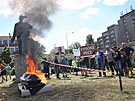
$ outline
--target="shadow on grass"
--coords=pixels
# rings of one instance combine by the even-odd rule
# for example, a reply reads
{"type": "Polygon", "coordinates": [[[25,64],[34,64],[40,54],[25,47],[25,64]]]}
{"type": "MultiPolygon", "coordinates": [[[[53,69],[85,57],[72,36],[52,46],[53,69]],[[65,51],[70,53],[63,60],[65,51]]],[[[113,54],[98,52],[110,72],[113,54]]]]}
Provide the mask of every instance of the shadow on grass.
{"type": "Polygon", "coordinates": [[[132,79],[135,79],[135,76],[131,76],[128,78],[132,79]]]}

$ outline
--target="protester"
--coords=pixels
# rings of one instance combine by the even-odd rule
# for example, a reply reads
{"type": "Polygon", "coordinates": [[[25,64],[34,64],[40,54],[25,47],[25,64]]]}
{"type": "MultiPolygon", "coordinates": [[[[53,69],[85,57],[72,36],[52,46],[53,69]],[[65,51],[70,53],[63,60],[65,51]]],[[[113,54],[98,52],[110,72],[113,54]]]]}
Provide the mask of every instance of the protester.
{"type": "Polygon", "coordinates": [[[76,74],[74,75],[78,75],[78,69],[76,67],[78,66],[78,62],[76,58],[76,56],[75,56],[72,61],[72,66],[74,66],[74,71],[76,74]]]}
{"type": "Polygon", "coordinates": [[[121,63],[124,70],[125,76],[128,77],[129,75],[129,74],[126,62],[127,57],[126,54],[122,48],[119,50],[121,54],[121,63]]]}
{"type": "Polygon", "coordinates": [[[95,69],[96,65],[95,61],[95,57],[91,57],[93,58],[90,58],[90,67],[91,69],[95,69]]]}
{"type": "Polygon", "coordinates": [[[48,79],[50,79],[50,68],[49,67],[50,63],[46,62],[47,60],[47,58],[42,58],[44,59],[41,63],[42,67],[41,65],[42,71],[44,74],[45,72],[45,77],[48,79]]]}
{"type": "MultiPolygon", "coordinates": [[[[103,65],[104,65],[104,61],[105,57],[104,59],[104,54],[99,47],[97,47],[97,51],[96,55],[95,55],[97,60],[98,70],[102,70],[105,71],[105,69],[103,65]]],[[[103,76],[102,75],[100,71],[99,72],[99,77],[103,76]]],[[[106,72],[103,72],[103,75],[106,76],[106,72]]]]}
{"type": "Polygon", "coordinates": [[[10,65],[8,63],[6,67],[7,77],[8,75],[10,77],[10,81],[12,79],[11,76],[12,69],[10,65]]]}
{"type": "MultiPolygon", "coordinates": [[[[58,65],[53,66],[55,67],[56,78],[58,79],[62,79],[59,77],[60,70],[58,65]]],[[[57,56],[55,56],[54,63],[58,64],[58,60],[57,56]]]]}
{"type": "Polygon", "coordinates": [[[106,53],[105,55],[105,61],[104,65],[107,70],[110,71],[108,63],[106,56],[106,53]]]}
{"type": "MultiPolygon", "coordinates": [[[[112,76],[114,76],[114,67],[115,69],[114,64],[115,66],[114,61],[114,56],[113,58],[114,54],[113,50],[111,50],[109,46],[106,46],[106,54],[105,52],[107,60],[112,73],[112,76]]],[[[116,71],[118,75],[118,71],[116,69],[116,71]]]]}
{"type": "Polygon", "coordinates": [[[115,68],[117,68],[118,72],[119,72],[120,76],[124,76],[123,69],[121,63],[121,57],[120,50],[119,52],[116,46],[111,47],[113,48],[114,54],[115,68]]]}
{"type": "MultiPolygon", "coordinates": [[[[83,57],[83,59],[81,61],[82,67],[85,68],[89,68],[89,66],[88,57],[83,57]]],[[[81,72],[82,76],[88,76],[87,71],[88,70],[82,69],[81,72]]]]}
{"type": "Polygon", "coordinates": [[[1,62],[1,70],[2,82],[7,81],[7,77],[6,68],[7,65],[4,61],[3,59],[1,62]]]}
{"type": "Polygon", "coordinates": [[[128,68],[128,69],[131,73],[131,77],[133,74],[133,70],[132,72],[133,68],[131,64],[131,57],[134,51],[134,49],[130,47],[127,46],[126,43],[123,42],[122,44],[122,48],[123,50],[126,54],[127,58],[126,57],[126,61],[128,68]]]}
{"type": "MultiPolygon", "coordinates": [[[[72,66],[72,58],[70,56],[68,60],[68,65],[71,66],[72,66]]],[[[68,70],[70,73],[70,75],[72,71],[74,75],[74,69],[70,68],[68,68],[68,70]]]]}
{"type": "MultiPolygon", "coordinates": [[[[61,56],[61,64],[63,65],[67,65],[68,64],[68,60],[63,53],[61,56]]],[[[67,68],[63,66],[62,65],[62,70],[63,78],[67,78],[67,68]]]]}

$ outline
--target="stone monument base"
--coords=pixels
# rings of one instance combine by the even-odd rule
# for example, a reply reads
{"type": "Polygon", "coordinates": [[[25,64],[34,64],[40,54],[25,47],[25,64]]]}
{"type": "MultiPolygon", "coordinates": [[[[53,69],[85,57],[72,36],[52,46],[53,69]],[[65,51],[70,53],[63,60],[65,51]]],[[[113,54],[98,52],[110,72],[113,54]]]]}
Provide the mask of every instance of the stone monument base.
{"type": "Polygon", "coordinates": [[[26,56],[25,55],[21,56],[23,55],[15,55],[14,59],[15,61],[15,72],[16,78],[16,82],[20,82],[20,78],[26,71],[26,56]]]}

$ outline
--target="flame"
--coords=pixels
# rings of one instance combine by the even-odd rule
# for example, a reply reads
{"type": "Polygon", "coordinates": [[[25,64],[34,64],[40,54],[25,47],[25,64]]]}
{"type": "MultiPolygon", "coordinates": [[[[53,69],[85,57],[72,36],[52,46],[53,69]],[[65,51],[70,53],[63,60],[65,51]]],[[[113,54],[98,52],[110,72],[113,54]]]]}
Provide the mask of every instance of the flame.
{"type": "Polygon", "coordinates": [[[31,54],[27,54],[29,55],[26,55],[26,59],[27,69],[26,74],[35,74],[39,79],[40,77],[41,82],[46,84],[47,83],[47,79],[45,78],[44,73],[43,73],[39,70],[37,70],[37,67],[31,57],[31,54]]]}

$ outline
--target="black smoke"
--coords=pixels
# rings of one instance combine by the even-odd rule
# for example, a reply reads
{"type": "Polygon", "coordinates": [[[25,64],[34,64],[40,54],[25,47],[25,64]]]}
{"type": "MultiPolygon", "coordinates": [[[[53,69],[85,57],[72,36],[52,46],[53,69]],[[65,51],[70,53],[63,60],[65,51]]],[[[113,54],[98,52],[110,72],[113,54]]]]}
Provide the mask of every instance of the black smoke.
{"type": "Polygon", "coordinates": [[[50,15],[51,17],[58,9],[58,7],[57,0],[10,0],[9,5],[13,12],[16,13],[20,13],[18,14],[23,15],[27,16],[27,17],[26,21],[30,23],[33,27],[33,33],[39,36],[43,36],[44,32],[50,29],[52,25],[52,23],[50,19],[50,15]]]}

